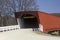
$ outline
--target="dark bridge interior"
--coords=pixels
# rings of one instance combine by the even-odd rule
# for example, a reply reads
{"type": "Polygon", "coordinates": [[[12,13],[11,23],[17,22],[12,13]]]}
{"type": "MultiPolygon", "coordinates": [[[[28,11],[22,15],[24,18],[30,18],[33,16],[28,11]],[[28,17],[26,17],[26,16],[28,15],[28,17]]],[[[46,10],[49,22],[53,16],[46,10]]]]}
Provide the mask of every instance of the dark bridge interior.
{"type": "Polygon", "coordinates": [[[21,16],[20,19],[20,28],[38,28],[39,26],[38,21],[36,17],[30,14],[25,14],[21,16]]]}

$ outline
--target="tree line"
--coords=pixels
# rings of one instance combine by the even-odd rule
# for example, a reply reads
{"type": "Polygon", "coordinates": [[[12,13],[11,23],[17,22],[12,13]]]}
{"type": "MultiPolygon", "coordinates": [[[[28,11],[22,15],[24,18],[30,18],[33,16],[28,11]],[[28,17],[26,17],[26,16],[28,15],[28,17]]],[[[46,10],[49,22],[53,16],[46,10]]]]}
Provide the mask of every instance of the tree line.
{"type": "Polygon", "coordinates": [[[17,22],[15,18],[14,12],[27,11],[38,11],[38,5],[37,5],[35,0],[0,0],[0,26],[4,26],[15,25],[17,24],[17,22]]]}

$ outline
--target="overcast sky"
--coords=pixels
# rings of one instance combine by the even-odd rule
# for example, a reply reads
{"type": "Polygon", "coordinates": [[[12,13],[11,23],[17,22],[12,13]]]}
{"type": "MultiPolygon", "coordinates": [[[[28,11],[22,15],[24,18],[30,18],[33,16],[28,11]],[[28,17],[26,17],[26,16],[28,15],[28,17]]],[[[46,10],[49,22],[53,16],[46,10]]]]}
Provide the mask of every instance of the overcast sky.
{"type": "Polygon", "coordinates": [[[44,12],[53,13],[60,13],[60,0],[36,0],[37,4],[41,6],[40,7],[39,10],[44,12]]]}

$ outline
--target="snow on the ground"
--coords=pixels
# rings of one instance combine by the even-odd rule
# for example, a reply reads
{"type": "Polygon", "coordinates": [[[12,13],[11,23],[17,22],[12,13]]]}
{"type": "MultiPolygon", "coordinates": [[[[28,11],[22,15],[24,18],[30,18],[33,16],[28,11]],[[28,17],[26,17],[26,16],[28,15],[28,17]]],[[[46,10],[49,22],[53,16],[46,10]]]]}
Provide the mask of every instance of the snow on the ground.
{"type": "Polygon", "coordinates": [[[20,28],[19,25],[10,25],[12,26],[8,26],[0,27],[0,32],[6,30],[7,31],[8,30],[19,29],[20,28]]]}
{"type": "Polygon", "coordinates": [[[39,32],[41,33],[36,32],[33,32],[32,29],[20,29],[16,30],[4,32],[1,32],[0,35],[0,40],[60,40],[60,37],[58,36],[53,36],[45,33],[39,32]]]}

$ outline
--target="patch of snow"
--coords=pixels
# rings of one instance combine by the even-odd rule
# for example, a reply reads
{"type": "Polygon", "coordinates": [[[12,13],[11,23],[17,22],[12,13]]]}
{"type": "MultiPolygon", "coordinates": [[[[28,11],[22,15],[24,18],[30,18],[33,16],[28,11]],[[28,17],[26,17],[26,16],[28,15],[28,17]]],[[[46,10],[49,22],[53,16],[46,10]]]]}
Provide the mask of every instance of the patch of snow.
{"type": "Polygon", "coordinates": [[[0,34],[0,40],[60,40],[60,37],[58,36],[53,36],[42,33],[43,32],[37,33],[39,32],[34,32],[30,29],[18,29],[20,30],[9,31],[1,33],[0,34]]]}
{"type": "Polygon", "coordinates": [[[19,25],[11,25],[13,26],[8,26],[0,27],[0,32],[3,31],[7,30],[5,31],[9,30],[18,29],[20,28],[19,25]]]}

